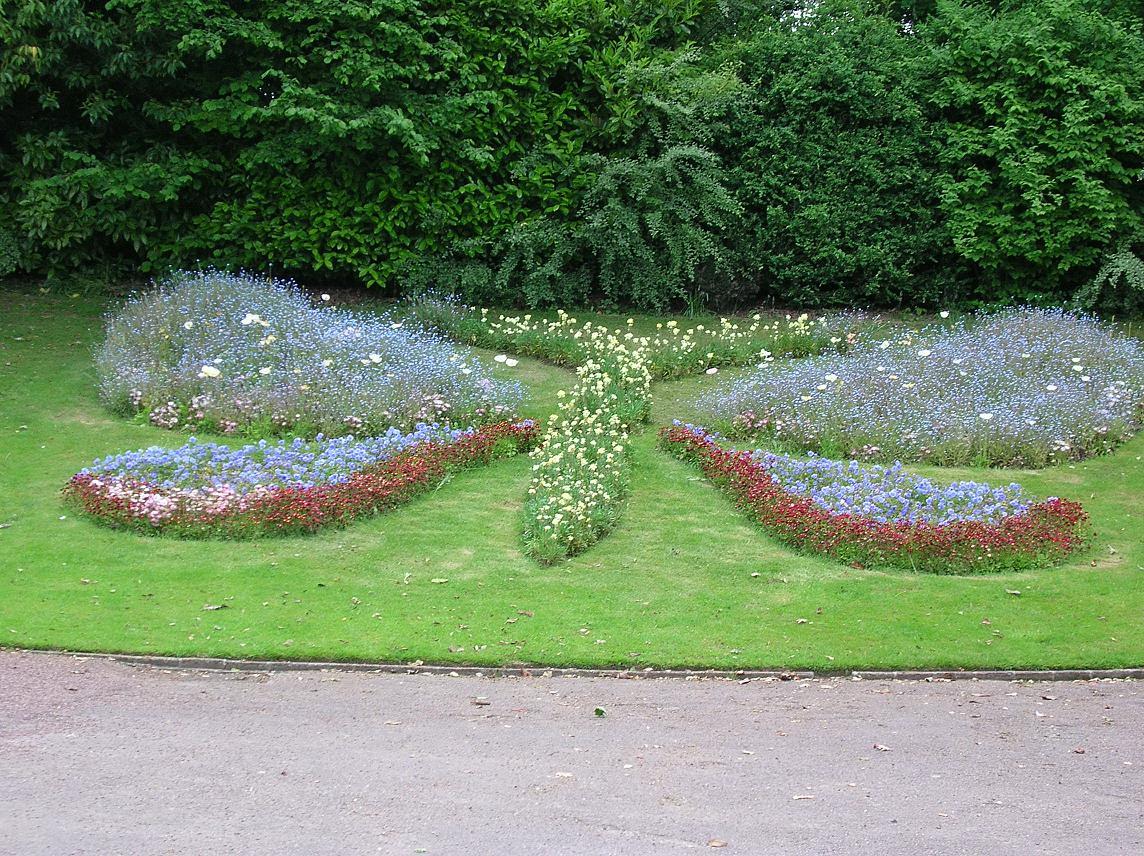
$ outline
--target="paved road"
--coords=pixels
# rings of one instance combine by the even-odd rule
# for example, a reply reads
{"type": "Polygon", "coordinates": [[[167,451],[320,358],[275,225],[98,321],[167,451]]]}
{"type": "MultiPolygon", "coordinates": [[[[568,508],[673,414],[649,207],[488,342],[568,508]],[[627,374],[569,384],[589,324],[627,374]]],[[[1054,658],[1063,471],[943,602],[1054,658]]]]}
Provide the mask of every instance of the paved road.
{"type": "Polygon", "coordinates": [[[258,674],[175,672],[58,655],[0,652],[0,854],[219,854],[669,854],[708,851],[748,854],[1138,854],[1144,852],[1144,682],[1107,681],[1042,684],[991,682],[904,683],[823,679],[786,682],[585,678],[487,678],[326,672],[258,674]]]}

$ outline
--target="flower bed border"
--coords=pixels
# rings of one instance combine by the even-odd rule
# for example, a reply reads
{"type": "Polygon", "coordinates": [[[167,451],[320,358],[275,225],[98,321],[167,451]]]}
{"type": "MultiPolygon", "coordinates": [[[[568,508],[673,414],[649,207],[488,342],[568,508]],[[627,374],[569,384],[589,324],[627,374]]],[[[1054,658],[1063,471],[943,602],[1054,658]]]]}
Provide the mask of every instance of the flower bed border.
{"type": "Polygon", "coordinates": [[[685,426],[673,426],[660,430],[659,447],[680,459],[698,465],[706,477],[731,498],[737,508],[774,537],[798,549],[829,556],[856,567],[889,565],[933,573],[983,573],[1030,568],[1058,562],[1084,544],[1089,534],[1088,516],[1079,503],[1059,498],[1045,500],[996,524],[968,520],[940,525],[923,522],[882,523],[856,515],[842,514],[819,508],[811,499],[786,491],[749,452],[726,450],[706,435],[685,426]]]}
{"type": "Polygon", "coordinates": [[[357,471],[347,482],[302,488],[274,488],[259,496],[241,510],[209,514],[179,510],[157,524],[132,511],[120,488],[156,490],[143,483],[84,474],[73,476],[63,490],[64,501],[105,524],[149,534],[170,533],[182,537],[221,536],[239,538],[267,535],[308,534],[330,526],[343,526],[357,518],[389,511],[436,485],[450,471],[491,462],[506,441],[515,452],[527,451],[535,444],[538,434],[536,423],[529,421],[493,423],[450,443],[430,442],[417,445],[373,466],[357,471]]]}

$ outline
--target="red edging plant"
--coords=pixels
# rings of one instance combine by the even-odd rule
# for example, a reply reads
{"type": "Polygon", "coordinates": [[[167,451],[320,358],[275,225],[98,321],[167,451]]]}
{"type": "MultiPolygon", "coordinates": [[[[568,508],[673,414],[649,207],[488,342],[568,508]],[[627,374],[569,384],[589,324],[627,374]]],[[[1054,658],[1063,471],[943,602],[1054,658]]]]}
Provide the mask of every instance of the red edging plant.
{"type": "MultiPolygon", "coordinates": [[[[526,451],[536,444],[537,430],[535,424],[503,422],[487,426],[452,443],[422,443],[374,466],[359,471],[343,483],[300,488],[273,488],[237,510],[224,510],[217,513],[192,512],[180,506],[158,524],[139,514],[122,495],[123,491],[110,489],[109,480],[86,474],[74,475],[63,490],[64,500],[107,525],[149,533],[165,532],[185,537],[252,537],[260,535],[307,534],[328,526],[342,526],[357,518],[390,510],[435,486],[451,471],[487,463],[499,456],[526,451]]],[[[126,484],[127,489],[152,490],[145,484],[126,484]]]]}
{"type": "Polygon", "coordinates": [[[677,458],[697,464],[707,478],[731,498],[735,505],[771,535],[796,548],[825,555],[857,567],[889,565],[934,573],[980,573],[1029,568],[1056,563],[1083,545],[1089,533],[1088,516],[1079,503],[1064,499],[1048,499],[997,523],[964,521],[942,524],[923,522],[881,522],[857,515],[838,513],[821,508],[808,498],[785,490],[750,453],[723,449],[709,437],[681,425],[661,429],[659,446],[677,458]]]}

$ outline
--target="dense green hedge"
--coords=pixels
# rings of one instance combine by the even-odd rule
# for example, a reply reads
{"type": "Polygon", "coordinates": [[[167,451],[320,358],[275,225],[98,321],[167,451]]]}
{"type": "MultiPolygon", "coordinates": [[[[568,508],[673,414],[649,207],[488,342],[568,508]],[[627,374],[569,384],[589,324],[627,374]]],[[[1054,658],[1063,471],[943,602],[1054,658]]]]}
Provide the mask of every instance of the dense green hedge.
{"type": "Polygon", "coordinates": [[[107,3],[0,1],[0,277],[12,272],[62,277],[93,268],[110,275],[208,263],[395,288],[454,290],[481,302],[729,305],[770,300],[798,305],[881,305],[1063,300],[1077,293],[1111,260],[1136,258],[1144,235],[1144,40],[1138,4],[1127,0],[825,0],[800,17],[782,0],[293,0],[229,3],[218,0],[113,0],[107,3]]]}

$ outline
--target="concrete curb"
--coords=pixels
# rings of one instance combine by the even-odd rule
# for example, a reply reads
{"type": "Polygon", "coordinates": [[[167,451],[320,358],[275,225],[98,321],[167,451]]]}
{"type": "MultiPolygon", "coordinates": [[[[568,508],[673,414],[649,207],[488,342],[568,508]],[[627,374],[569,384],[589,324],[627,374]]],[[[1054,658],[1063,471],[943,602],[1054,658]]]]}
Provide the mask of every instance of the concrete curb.
{"type": "Polygon", "coordinates": [[[1022,681],[1068,681],[1122,679],[1144,680],[1144,668],[1106,669],[932,671],[924,670],[883,671],[879,670],[860,670],[832,673],[797,670],[598,669],[549,667],[527,664],[508,666],[473,666],[412,663],[380,663],[317,661],[246,660],[222,658],[163,656],[23,649],[6,649],[82,658],[103,659],[130,665],[175,670],[223,672],[255,672],[259,673],[323,671],[363,672],[388,674],[496,677],[567,677],[633,679],[677,679],[760,680],[775,681],[848,677],[854,680],[944,681],[963,680],[1022,681]]]}

